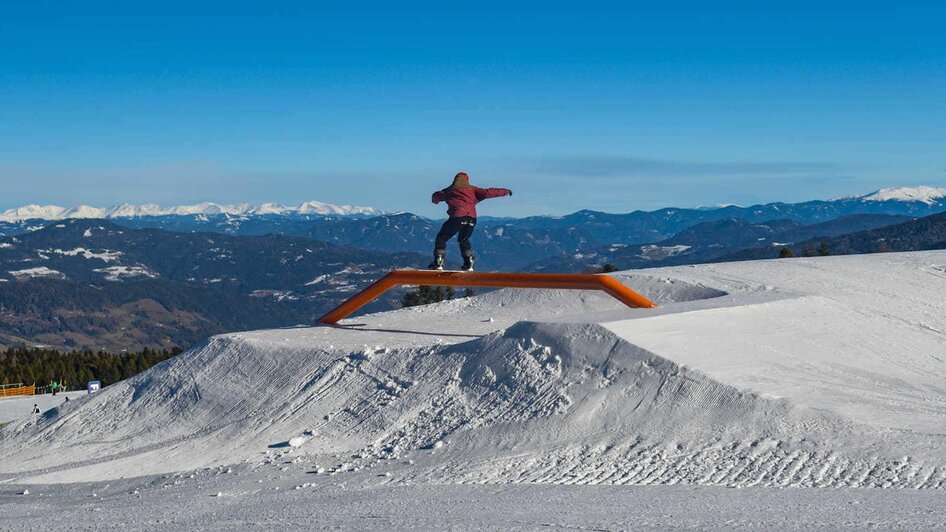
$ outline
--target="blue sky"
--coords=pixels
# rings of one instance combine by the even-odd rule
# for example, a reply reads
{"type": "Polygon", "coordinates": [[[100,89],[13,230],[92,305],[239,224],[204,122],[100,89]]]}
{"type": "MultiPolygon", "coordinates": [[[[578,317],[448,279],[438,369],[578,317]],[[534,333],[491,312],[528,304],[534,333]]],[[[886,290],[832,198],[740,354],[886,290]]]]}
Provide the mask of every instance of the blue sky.
{"type": "Polygon", "coordinates": [[[946,9],[934,3],[884,2],[750,3],[585,3],[447,2],[411,3],[395,10],[387,3],[281,2],[164,2],[154,7],[121,3],[0,0],[0,208],[28,203],[87,204],[271,201],[297,203],[312,199],[437,215],[428,195],[463,168],[478,185],[512,187],[516,196],[486,205],[482,214],[519,215],[569,212],[585,208],[615,212],[653,208],[827,198],[908,184],[946,185],[946,9]]]}

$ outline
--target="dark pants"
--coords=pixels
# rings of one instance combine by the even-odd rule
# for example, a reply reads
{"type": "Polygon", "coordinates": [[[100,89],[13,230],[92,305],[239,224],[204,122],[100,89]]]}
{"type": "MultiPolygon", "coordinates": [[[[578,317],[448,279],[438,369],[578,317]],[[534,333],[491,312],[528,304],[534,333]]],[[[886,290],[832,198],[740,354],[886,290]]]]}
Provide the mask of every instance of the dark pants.
{"type": "Polygon", "coordinates": [[[458,235],[457,240],[463,257],[473,256],[472,247],[470,240],[474,228],[476,224],[476,218],[465,216],[466,217],[449,218],[442,226],[436,237],[435,248],[435,254],[445,254],[446,244],[454,235],[458,235]]]}

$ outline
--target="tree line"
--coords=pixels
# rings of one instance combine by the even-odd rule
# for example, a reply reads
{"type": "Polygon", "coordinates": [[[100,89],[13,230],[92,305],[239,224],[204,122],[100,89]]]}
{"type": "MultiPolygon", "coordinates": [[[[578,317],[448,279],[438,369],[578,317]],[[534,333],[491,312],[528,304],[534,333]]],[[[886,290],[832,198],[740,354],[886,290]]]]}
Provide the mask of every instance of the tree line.
{"type": "Polygon", "coordinates": [[[102,351],[77,351],[63,352],[51,349],[16,347],[12,347],[0,352],[0,384],[10,384],[21,383],[28,385],[47,386],[53,381],[66,384],[70,390],[83,389],[88,381],[98,380],[105,386],[133,376],[161,362],[182,353],[179,348],[157,350],[146,348],[138,352],[114,354],[102,351]]]}
{"type": "MultiPolygon", "coordinates": [[[[801,256],[806,257],[821,256],[827,256],[832,254],[825,242],[821,242],[817,250],[809,246],[804,248],[801,256]]],[[[780,249],[779,258],[792,258],[796,256],[792,248],[788,246],[785,246],[780,249]]]]}

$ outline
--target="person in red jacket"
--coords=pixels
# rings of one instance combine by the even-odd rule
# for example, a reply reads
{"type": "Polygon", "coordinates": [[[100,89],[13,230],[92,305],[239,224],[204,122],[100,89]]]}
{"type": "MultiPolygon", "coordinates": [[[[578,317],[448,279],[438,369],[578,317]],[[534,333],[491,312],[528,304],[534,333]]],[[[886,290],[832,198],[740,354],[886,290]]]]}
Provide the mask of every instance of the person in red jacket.
{"type": "Polygon", "coordinates": [[[451,186],[433,193],[432,201],[435,205],[446,201],[448,208],[447,213],[449,217],[442,226],[436,237],[434,252],[434,261],[429,265],[430,269],[442,270],[445,261],[447,241],[456,235],[463,260],[462,270],[467,271],[473,271],[474,256],[470,239],[477,220],[476,204],[486,199],[512,195],[511,190],[503,188],[479,188],[470,184],[468,173],[460,172],[455,177],[451,186]]]}

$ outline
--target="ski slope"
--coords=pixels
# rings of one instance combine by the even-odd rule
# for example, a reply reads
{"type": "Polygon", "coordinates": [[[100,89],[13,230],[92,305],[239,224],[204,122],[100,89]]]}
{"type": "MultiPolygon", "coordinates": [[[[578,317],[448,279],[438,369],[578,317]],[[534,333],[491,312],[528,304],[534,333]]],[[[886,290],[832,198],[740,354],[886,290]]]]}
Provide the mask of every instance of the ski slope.
{"type": "Polygon", "coordinates": [[[946,252],[812,258],[690,266],[616,273],[617,278],[661,305],[657,310],[627,309],[603,293],[547,290],[501,290],[473,298],[347,319],[339,325],[223,334],[140,375],[31,419],[13,422],[0,429],[0,481],[37,484],[118,479],[232,466],[260,470],[306,467],[315,475],[358,475],[371,468],[389,468],[377,484],[546,484],[770,486],[944,488],[946,479],[946,252]]]}
{"type": "Polygon", "coordinates": [[[84,397],[88,393],[83,390],[81,391],[65,392],[61,392],[55,396],[49,394],[30,396],[17,396],[4,398],[0,398],[0,425],[7,423],[13,420],[27,419],[34,416],[33,411],[34,405],[40,409],[41,413],[51,409],[64,403],[68,397],[70,401],[84,397]]]}

